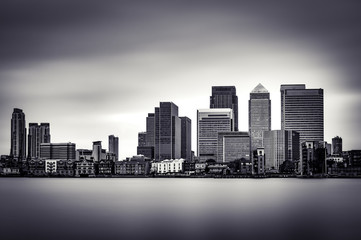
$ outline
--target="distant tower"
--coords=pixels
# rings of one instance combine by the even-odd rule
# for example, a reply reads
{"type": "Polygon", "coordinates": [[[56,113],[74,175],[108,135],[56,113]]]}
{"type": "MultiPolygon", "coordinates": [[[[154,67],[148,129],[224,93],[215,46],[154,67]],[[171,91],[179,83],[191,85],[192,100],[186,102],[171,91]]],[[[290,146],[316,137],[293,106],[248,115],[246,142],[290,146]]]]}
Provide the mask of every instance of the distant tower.
{"type": "Polygon", "coordinates": [[[10,155],[14,157],[14,158],[18,158],[19,161],[25,159],[26,157],[26,127],[25,115],[21,109],[15,108],[14,109],[12,114],[11,125],[11,146],[10,155]]]}
{"type": "Polygon", "coordinates": [[[333,155],[337,155],[341,156],[342,154],[342,138],[338,136],[337,136],[333,138],[332,139],[332,145],[333,155]]]}
{"type": "Polygon", "coordinates": [[[160,102],[160,107],[155,107],[155,145],[154,152],[156,160],[175,159],[180,158],[181,154],[181,121],[178,115],[178,106],[171,102],[160,102]]]}
{"type": "Polygon", "coordinates": [[[50,143],[50,124],[48,123],[42,123],[39,125],[36,123],[29,123],[28,140],[28,158],[39,158],[40,156],[40,144],[43,143],[50,143]]]}
{"type": "Polygon", "coordinates": [[[155,143],[155,114],[153,113],[149,113],[147,118],[146,119],[146,142],[147,146],[151,146],[154,147],[155,143]]]}
{"type": "Polygon", "coordinates": [[[204,162],[211,159],[217,161],[218,134],[220,132],[229,132],[234,130],[234,124],[233,113],[232,109],[228,108],[221,109],[217,108],[218,109],[202,109],[197,111],[197,151],[200,161],[204,162]]]}
{"type": "Polygon", "coordinates": [[[251,140],[251,150],[252,152],[258,148],[263,148],[263,131],[271,131],[271,104],[270,95],[268,91],[264,88],[262,84],[258,84],[252,91],[250,94],[249,107],[249,132],[251,140]]]}
{"type": "Polygon", "coordinates": [[[191,119],[187,117],[180,117],[181,121],[181,158],[185,159],[186,160],[191,160],[191,136],[191,119]]]}
{"type": "Polygon", "coordinates": [[[138,139],[137,154],[140,155],[145,155],[143,156],[150,159],[154,159],[155,136],[155,114],[153,113],[148,113],[148,115],[146,119],[146,132],[142,132],[138,133],[138,139]]]}
{"type": "Polygon", "coordinates": [[[138,146],[141,147],[147,146],[147,140],[146,142],[147,134],[146,132],[139,132],[138,135],[138,146]]]}
{"type": "Polygon", "coordinates": [[[108,138],[108,151],[109,153],[113,153],[115,155],[115,159],[116,161],[118,160],[119,148],[119,138],[114,136],[115,135],[109,135],[108,138]]]}
{"type": "Polygon", "coordinates": [[[210,108],[230,108],[233,110],[234,122],[234,131],[238,131],[238,98],[236,94],[236,90],[235,86],[212,86],[212,95],[210,98],[210,108]]]}
{"type": "Polygon", "coordinates": [[[92,156],[94,160],[94,162],[100,162],[98,161],[102,160],[102,150],[101,141],[94,141],[93,144],[93,149],[92,156]]]}
{"type": "Polygon", "coordinates": [[[323,89],[306,89],[305,84],[298,84],[296,85],[281,85],[281,130],[293,130],[299,132],[300,136],[300,143],[307,141],[324,141],[324,100],[323,89]]]}

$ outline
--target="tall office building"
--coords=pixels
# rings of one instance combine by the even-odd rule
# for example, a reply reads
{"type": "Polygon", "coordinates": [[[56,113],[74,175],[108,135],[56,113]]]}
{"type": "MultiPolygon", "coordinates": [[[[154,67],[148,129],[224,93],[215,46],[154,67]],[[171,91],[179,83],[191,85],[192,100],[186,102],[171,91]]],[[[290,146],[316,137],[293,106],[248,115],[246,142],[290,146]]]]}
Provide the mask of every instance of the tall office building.
{"type": "Polygon", "coordinates": [[[142,132],[138,133],[138,139],[137,154],[139,155],[143,155],[147,158],[152,159],[154,159],[155,135],[155,114],[153,113],[148,113],[148,115],[146,119],[146,132],[142,132]]]}
{"type": "Polygon", "coordinates": [[[147,137],[147,133],[145,132],[139,132],[138,135],[138,146],[141,147],[147,146],[146,137],[147,137]]]}
{"type": "Polygon", "coordinates": [[[263,131],[271,131],[271,104],[270,95],[268,91],[264,87],[262,84],[258,84],[252,91],[250,94],[249,107],[249,132],[251,141],[250,145],[251,151],[257,150],[257,148],[263,147],[263,131]]]}
{"type": "Polygon", "coordinates": [[[297,132],[292,131],[278,130],[274,130],[270,131],[264,131],[264,142],[265,164],[265,170],[269,172],[278,172],[282,163],[288,160],[292,161],[291,157],[297,158],[300,154],[299,136],[297,132]]]}
{"type": "Polygon", "coordinates": [[[11,146],[10,155],[19,160],[22,160],[26,158],[26,126],[25,115],[21,109],[15,108],[14,109],[12,114],[11,125],[11,146]]]}
{"type": "Polygon", "coordinates": [[[323,89],[306,89],[305,84],[298,84],[294,85],[281,85],[281,130],[294,130],[300,133],[300,143],[307,141],[323,141],[324,137],[324,104],[323,89]]]}
{"type": "Polygon", "coordinates": [[[341,156],[342,154],[342,138],[338,136],[337,136],[333,138],[332,139],[332,148],[333,152],[332,153],[333,155],[337,155],[341,156]]]}
{"type": "Polygon", "coordinates": [[[218,132],[217,161],[221,163],[230,162],[238,159],[242,159],[250,160],[250,138],[248,132],[237,132],[218,132]]]}
{"type": "Polygon", "coordinates": [[[75,150],[76,146],[75,143],[41,143],[40,146],[40,158],[45,159],[68,159],[75,160],[76,156],[75,150]]]}
{"type": "Polygon", "coordinates": [[[149,113],[147,118],[146,119],[146,146],[153,146],[154,148],[155,142],[155,114],[153,113],[149,113]]]}
{"type": "Polygon", "coordinates": [[[185,159],[186,160],[191,160],[192,156],[191,151],[192,153],[191,146],[192,148],[191,141],[191,119],[187,117],[180,117],[181,121],[181,158],[185,159]]]}
{"type": "Polygon", "coordinates": [[[98,161],[102,160],[102,148],[101,141],[95,141],[94,140],[93,145],[92,155],[94,162],[100,162],[98,161]]]}
{"type": "Polygon", "coordinates": [[[109,135],[108,138],[108,152],[113,154],[115,155],[115,159],[116,161],[118,160],[119,150],[119,138],[114,136],[115,135],[109,135]]]}
{"type": "Polygon", "coordinates": [[[199,160],[203,162],[212,159],[216,161],[217,159],[218,133],[219,132],[227,132],[234,131],[234,125],[233,110],[229,108],[225,108],[221,109],[217,108],[215,109],[202,109],[197,111],[197,151],[199,158],[199,160]]]}
{"type": "Polygon", "coordinates": [[[178,116],[178,106],[171,102],[160,102],[160,106],[155,108],[155,137],[154,152],[156,160],[175,159],[180,158],[181,154],[181,120],[178,116]]]}
{"type": "Polygon", "coordinates": [[[236,94],[236,90],[235,86],[212,86],[212,95],[210,98],[210,108],[230,108],[233,110],[234,124],[234,130],[238,132],[238,98],[236,94]]]}
{"type": "Polygon", "coordinates": [[[40,156],[40,144],[43,143],[50,143],[50,124],[48,123],[41,123],[40,125],[37,123],[29,123],[28,138],[28,158],[39,158],[40,156]]]}

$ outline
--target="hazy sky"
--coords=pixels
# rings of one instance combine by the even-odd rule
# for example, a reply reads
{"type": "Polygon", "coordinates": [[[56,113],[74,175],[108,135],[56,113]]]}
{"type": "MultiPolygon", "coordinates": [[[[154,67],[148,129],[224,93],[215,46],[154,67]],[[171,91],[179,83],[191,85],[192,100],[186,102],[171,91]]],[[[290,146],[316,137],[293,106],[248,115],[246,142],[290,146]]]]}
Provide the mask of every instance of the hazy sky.
{"type": "Polygon", "coordinates": [[[107,136],[111,134],[119,136],[120,158],[136,155],[137,133],[145,130],[145,117],[162,101],[171,101],[178,105],[180,115],[192,118],[193,149],[196,150],[196,109],[209,108],[209,97],[213,85],[236,85],[239,102],[239,131],[248,131],[248,105],[249,93],[260,82],[270,91],[272,103],[272,129],[280,129],[280,85],[288,83],[304,83],[309,88],[323,88],[325,97],[325,140],[330,142],[332,137],[342,136],[345,150],[360,149],[361,95],[361,24],[361,1],[280,1],[225,1],[174,1],[64,0],[59,1],[37,0],[1,0],[0,8],[0,154],[10,154],[10,121],[13,108],[22,108],[26,115],[26,122],[50,122],[52,142],[75,142],[78,148],[92,148],[92,141],[102,140],[104,149],[108,146],[107,136]]]}

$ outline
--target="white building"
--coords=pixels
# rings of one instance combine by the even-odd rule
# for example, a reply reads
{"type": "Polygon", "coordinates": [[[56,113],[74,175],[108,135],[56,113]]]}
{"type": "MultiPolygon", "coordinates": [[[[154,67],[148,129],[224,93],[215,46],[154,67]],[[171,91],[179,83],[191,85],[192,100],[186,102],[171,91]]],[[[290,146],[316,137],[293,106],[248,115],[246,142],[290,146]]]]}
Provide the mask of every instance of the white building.
{"type": "Polygon", "coordinates": [[[57,160],[45,160],[45,172],[48,173],[55,173],[57,169],[57,160]]]}
{"type": "Polygon", "coordinates": [[[167,159],[160,162],[153,163],[151,167],[156,166],[156,173],[159,174],[175,173],[179,173],[183,172],[183,163],[185,160],[181,158],[182,159],[171,159],[169,160],[167,159]]]}

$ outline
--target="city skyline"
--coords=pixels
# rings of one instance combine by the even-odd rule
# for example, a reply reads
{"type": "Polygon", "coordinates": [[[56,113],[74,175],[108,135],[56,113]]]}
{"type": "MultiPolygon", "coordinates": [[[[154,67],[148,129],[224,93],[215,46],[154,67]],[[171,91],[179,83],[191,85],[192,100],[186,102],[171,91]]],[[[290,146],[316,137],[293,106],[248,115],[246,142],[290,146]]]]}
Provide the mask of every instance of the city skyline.
{"type": "Polygon", "coordinates": [[[196,110],[209,108],[209,98],[212,86],[236,86],[238,99],[239,131],[248,131],[248,107],[249,94],[259,82],[270,92],[272,115],[272,130],[281,130],[280,109],[280,84],[304,84],[309,88],[324,88],[325,120],[324,138],[329,144],[334,136],[342,137],[344,150],[359,149],[361,88],[359,67],[360,57],[359,40],[361,36],[359,25],[361,21],[358,11],[360,3],[329,2],[326,8],[321,1],[314,1],[311,14],[307,3],[292,3],[273,4],[266,1],[259,5],[250,2],[221,1],[223,3],[198,1],[173,3],[158,1],[135,3],[64,2],[55,4],[39,0],[38,4],[5,2],[0,9],[2,20],[0,24],[4,36],[0,41],[0,112],[0,154],[10,154],[10,119],[14,108],[21,108],[26,116],[26,129],[30,122],[50,122],[52,142],[74,142],[78,148],[91,149],[93,141],[101,141],[106,149],[109,135],[119,136],[119,159],[134,155],[136,151],[138,132],[146,130],[144,119],[159,102],[173,101],[179,108],[179,116],[188,116],[192,121],[192,150],[196,151],[196,110]]]}

